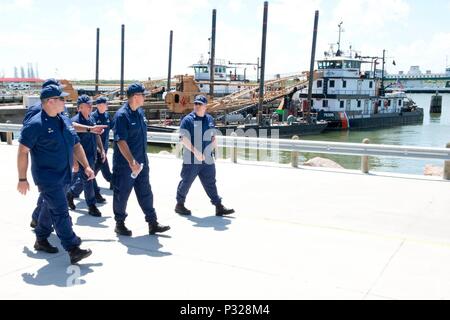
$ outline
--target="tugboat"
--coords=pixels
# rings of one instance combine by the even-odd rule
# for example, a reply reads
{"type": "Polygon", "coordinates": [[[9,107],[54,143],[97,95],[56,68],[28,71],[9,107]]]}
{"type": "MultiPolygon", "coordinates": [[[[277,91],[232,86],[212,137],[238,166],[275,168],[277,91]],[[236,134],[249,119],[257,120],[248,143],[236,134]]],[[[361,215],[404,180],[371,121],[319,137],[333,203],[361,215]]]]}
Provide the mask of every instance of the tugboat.
{"type": "MultiPolygon", "coordinates": [[[[363,57],[351,50],[347,55],[339,49],[335,53],[332,46],[325,54],[325,58],[318,61],[318,71],[314,76],[311,110],[317,112],[317,120],[324,120],[328,122],[327,130],[366,129],[375,129],[402,125],[423,124],[423,109],[418,107],[404,92],[398,91],[386,94],[384,86],[384,57],[363,57]],[[381,73],[375,67],[369,72],[361,72],[361,65],[367,63],[376,66],[376,61],[383,59],[383,69],[381,73]]],[[[292,102],[295,108],[304,109],[308,102],[308,95],[307,88],[302,88],[293,95],[292,102]]]]}

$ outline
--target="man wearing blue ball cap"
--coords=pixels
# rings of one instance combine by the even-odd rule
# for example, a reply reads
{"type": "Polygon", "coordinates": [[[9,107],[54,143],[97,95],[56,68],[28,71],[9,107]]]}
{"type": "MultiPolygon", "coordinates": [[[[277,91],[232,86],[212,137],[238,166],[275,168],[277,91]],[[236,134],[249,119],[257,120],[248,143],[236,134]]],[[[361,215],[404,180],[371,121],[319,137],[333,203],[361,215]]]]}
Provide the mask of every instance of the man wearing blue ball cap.
{"type": "Polygon", "coordinates": [[[191,211],[185,207],[186,197],[192,184],[196,178],[198,176],[211,202],[216,208],[216,216],[224,216],[234,213],[234,209],[229,209],[223,206],[221,197],[219,197],[216,185],[216,170],[214,160],[212,153],[216,146],[216,142],[215,137],[216,131],[213,117],[206,113],[207,98],[202,95],[196,95],[194,102],[194,111],[184,117],[180,126],[180,138],[184,147],[183,164],[181,174],[181,180],[178,186],[176,198],[177,202],[175,209],[176,213],[187,216],[191,215],[191,211]]]}
{"type": "MultiPolygon", "coordinates": [[[[104,129],[103,126],[86,126],[76,123],[72,123],[73,126],[77,132],[85,132],[89,131],[97,134],[101,134],[104,129]]],[[[40,102],[27,109],[26,113],[23,120],[23,125],[25,125],[31,118],[42,110],[42,103],[40,102]]],[[[42,208],[42,203],[43,199],[39,195],[36,207],[32,214],[32,219],[30,225],[33,229],[36,227],[39,215],[42,208]]],[[[62,91],[62,86],[60,82],[54,78],[50,78],[45,80],[42,85],[42,89],[50,85],[54,85],[59,86],[62,91]]],[[[60,114],[69,117],[69,115],[66,107],[64,105],[64,111],[60,114]]]]}
{"type": "Polygon", "coordinates": [[[18,159],[18,168],[19,180],[17,188],[20,193],[25,195],[29,189],[29,184],[27,179],[28,159],[28,154],[31,153],[31,170],[33,179],[39,190],[43,199],[42,208],[35,228],[36,240],[34,247],[36,250],[54,254],[58,252],[58,248],[53,246],[48,242],[48,238],[55,228],[64,249],[69,252],[70,262],[74,264],[91,255],[91,251],[80,249],[81,240],[73,231],[71,219],[68,212],[65,192],[71,179],[71,169],[74,158],[85,166],[85,174],[92,180],[94,176],[94,172],[89,166],[86,156],[73,127],[69,119],[61,114],[64,108],[64,97],[68,95],[59,86],[52,84],[42,89],[41,94],[42,110],[35,115],[23,126],[19,140],[18,159]]]}
{"type": "MultiPolygon", "coordinates": [[[[106,127],[104,131],[101,135],[101,138],[104,150],[105,156],[104,162],[101,161],[101,157],[97,156],[97,160],[95,166],[95,174],[97,174],[100,170],[105,180],[111,184],[112,176],[109,165],[108,160],[106,156],[109,148],[109,134],[112,127],[112,122],[109,113],[107,112],[108,106],[108,98],[100,96],[95,100],[96,109],[91,115],[93,119],[95,124],[100,125],[105,125],[106,127]]],[[[97,184],[96,180],[94,178],[94,186],[95,196],[98,203],[102,203],[106,201],[100,193],[100,189],[97,184]]]]}
{"type": "Polygon", "coordinates": [[[170,229],[171,227],[158,224],[156,212],[153,206],[153,195],[149,179],[149,167],[147,153],[147,127],[144,118],[144,113],[142,109],[146,92],[142,84],[138,83],[132,83],[127,90],[127,96],[128,100],[116,113],[113,120],[114,124],[114,140],[115,142],[113,158],[113,209],[116,222],[115,232],[119,235],[128,236],[132,236],[132,231],[125,226],[125,220],[127,216],[126,209],[129,196],[133,188],[134,188],[139,204],[145,215],[145,219],[148,224],[149,230],[149,234],[161,233],[170,229]]]}
{"type": "MultiPolygon", "coordinates": [[[[67,193],[67,200],[70,209],[74,210],[75,206],[73,200],[76,197],[84,190],[85,200],[87,204],[89,214],[95,217],[101,217],[101,213],[97,207],[93,181],[81,170],[77,173],[78,177],[74,181],[67,193]]],[[[81,145],[82,145],[91,168],[95,168],[95,164],[97,156],[97,151],[98,151],[103,162],[105,159],[105,154],[100,136],[87,132],[85,133],[78,133],[81,145]]],[[[85,95],[78,96],[77,104],[79,113],[71,119],[73,123],[76,123],[90,127],[95,125],[94,119],[91,116],[93,102],[89,96],[85,95]]]]}

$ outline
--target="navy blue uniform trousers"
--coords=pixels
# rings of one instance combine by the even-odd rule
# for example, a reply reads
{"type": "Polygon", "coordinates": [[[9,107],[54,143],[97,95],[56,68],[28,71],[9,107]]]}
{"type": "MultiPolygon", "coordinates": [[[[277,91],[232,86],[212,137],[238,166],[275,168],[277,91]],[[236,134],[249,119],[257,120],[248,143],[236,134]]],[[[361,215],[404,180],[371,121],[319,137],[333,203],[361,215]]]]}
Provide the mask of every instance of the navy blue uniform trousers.
{"type": "Polygon", "coordinates": [[[78,246],[82,243],[80,239],[74,232],[72,226],[72,221],[68,211],[68,206],[66,196],[66,192],[69,186],[61,186],[41,187],[40,185],[39,190],[43,200],[41,205],[42,209],[40,212],[38,219],[38,224],[35,229],[35,232],[38,240],[44,240],[48,238],[52,232],[54,227],[58,236],[61,240],[62,245],[65,250],[69,251],[73,248],[78,246]]]}
{"type": "Polygon", "coordinates": [[[155,210],[153,206],[153,195],[149,179],[149,167],[145,166],[136,179],[131,178],[131,169],[128,167],[114,167],[113,172],[113,188],[114,192],[113,197],[113,210],[116,222],[124,222],[127,216],[126,209],[128,200],[133,187],[138,201],[138,202],[145,215],[146,222],[153,224],[157,222],[157,218],[155,210]]]}
{"type": "Polygon", "coordinates": [[[221,199],[218,195],[216,184],[216,171],[215,164],[210,164],[202,163],[200,164],[183,164],[181,175],[182,180],[180,182],[177,189],[177,195],[176,197],[177,203],[185,203],[186,197],[192,184],[198,175],[199,177],[204,189],[205,190],[213,205],[217,205],[221,204],[221,199]]]}

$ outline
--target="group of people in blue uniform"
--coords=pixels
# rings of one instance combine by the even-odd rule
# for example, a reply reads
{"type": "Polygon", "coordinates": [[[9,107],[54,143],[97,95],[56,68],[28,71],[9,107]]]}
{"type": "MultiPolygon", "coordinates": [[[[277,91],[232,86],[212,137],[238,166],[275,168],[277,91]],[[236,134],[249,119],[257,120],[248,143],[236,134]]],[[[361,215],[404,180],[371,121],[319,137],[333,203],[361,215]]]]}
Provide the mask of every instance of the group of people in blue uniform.
{"type": "MultiPolygon", "coordinates": [[[[63,247],[69,254],[70,262],[74,264],[91,255],[91,249],[80,249],[81,239],[74,233],[69,208],[75,210],[74,200],[83,191],[90,215],[97,217],[102,215],[95,204],[107,201],[101,196],[95,177],[98,172],[102,172],[103,176],[113,190],[113,211],[116,224],[114,231],[119,235],[131,237],[132,231],[125,226],[127,215],[126,209],[130,193],[134,189],[140,206],[144,214],[150,235],[168,231],[170,226],[159,224],[153,202],[153,194],[149,179],[149,163],[147,155],[147,126],[144,112],[142,108],[147,91],[141,83],[132,83],[127,90],[127,100],[111,120],[107,111],[107,99],[101,96],[95,100],[97,109],[92,113],[93,101],[88,95],[80,95],[77,101],[78,113],[70,119],[65,106],[65,93],[58,80],[50,79],[43,84],[40,96],[42,102],[29,108],[23,122],[18,151],[18,168],[19,180],[17,188],[24,196],[30,188],[27,177],[28,155],[31,154],[31,173],[40,193],[36,207],[32,215],[31,227],[35,230],[36,236],[35,249],[49,253],[57,253],[59,249],[49,243],[48,238],[53,231],[57,233],[63,247]],[[109,135],[111,128],[114,133],[114,147],[112,173],[106,156],[109,146],[109,135]]],[[[234,209],[228,209],[223,205],[216,186],[216,171],[214,161],[214,151],[216,146],[214,120],[206,111],[207,98],[199,95],[195,99],[193,112],[184,117],[180,126],[180,140],[184,147],[184,158],[180,182],[177,189],[175,212],[181,215],[191,215],[191,211],[185,207],[186,196],[197,175],[216,210],[216,216],[224,216],[234,213],[234,209]]]]}

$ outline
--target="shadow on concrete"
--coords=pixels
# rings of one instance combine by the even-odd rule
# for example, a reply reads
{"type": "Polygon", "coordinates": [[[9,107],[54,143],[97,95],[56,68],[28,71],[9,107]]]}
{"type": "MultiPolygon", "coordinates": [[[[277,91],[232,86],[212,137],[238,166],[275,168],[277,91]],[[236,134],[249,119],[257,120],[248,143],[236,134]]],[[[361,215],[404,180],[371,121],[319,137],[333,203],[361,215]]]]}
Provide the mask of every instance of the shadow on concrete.
{"type": "Polygon", "coordinates": [[[101,224],[105,222],[109,219],[111,219],[111,217],[94,217],[83,211],[74,211],[81,214],[77,219],[75,225],[80,226],[86,226],[96,228],[108,228],[108,226],[103,224],[101,224]]]}
{"type": "Polygon", "coordinates": [[[189,216],[185,216],[190,221],[196,223],[192,226],[200,228],[214,228],[215,231],[224,231],[228,229],[227,225],[231,224],[232,220],[229,219],[233,219],[235,218],[230,216],[224,217],[213,216],[203,217],[189,216]]]}
{"type": "Polygon", "coordinates": [[[31,251],[28,247],[24,247],[23,253],[29,257],[35,259],[47,260],[48,263],[34,273],[24,273],[21,275],[24,282],[31,285],[40,286],[46,286],[69,287],[76,285],[82,285],[86,284],[86,280],[80,279],[90,273],[94,272],[93,268],[103,266],[102,262],[93,264],[91,263],[85,264],[81,263],[76,265],[71,265],[68,254],[60,248],[60,253],[54,255],[46,253],[31,251]]]}
{"type": "Polygon", "coordinates": [[[144,235],[142,236],[134,237],[118,236],[118,241],[120,243],[128,248],[128,254],[133,255],[147,255],[153,257],[163,257],[173,255],[169,252],[159,251],[163,247],[159,241],[159,237],[164,238],[170,238],[170,236],[162,235],[144,235]]]}

